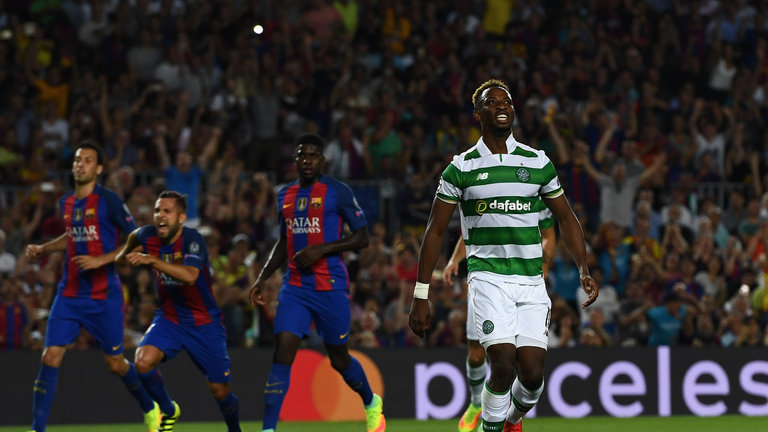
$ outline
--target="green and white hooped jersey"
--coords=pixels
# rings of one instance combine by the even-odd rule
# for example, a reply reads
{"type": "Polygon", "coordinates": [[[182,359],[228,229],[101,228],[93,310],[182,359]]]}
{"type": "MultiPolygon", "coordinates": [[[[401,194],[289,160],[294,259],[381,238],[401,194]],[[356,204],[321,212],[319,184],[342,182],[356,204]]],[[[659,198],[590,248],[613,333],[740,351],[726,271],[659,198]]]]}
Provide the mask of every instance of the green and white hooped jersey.
{"type": "Polygon", "coordinates": [[[466,246],[468,272],[485,272],[507,276],[519,283],[533,283],[542,279],[542,255],[540,227],[546,228],[554,223],[550,216],[549,221],[543,220],[549,212],[540,197],[555,198],[563,193],[554,166],[544,152],[519,143],[511,135],[507,140],[508,154],[492,154],[481,138],[476,145],[454,158],[442,174],[436,196],[449,204],[458,204],[460,209],[462,233],[466,246]]]}

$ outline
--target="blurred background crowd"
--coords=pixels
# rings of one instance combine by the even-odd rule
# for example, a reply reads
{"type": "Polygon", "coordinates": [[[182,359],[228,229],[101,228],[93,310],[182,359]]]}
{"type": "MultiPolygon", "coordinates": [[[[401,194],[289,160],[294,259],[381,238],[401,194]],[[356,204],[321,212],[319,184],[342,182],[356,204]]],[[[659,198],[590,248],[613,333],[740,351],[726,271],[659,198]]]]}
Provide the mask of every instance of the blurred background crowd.
{"type": "MultiPolygon", "coordinates": [[[[413,336],[407,326],[420,240],[440,173],[453,156],[477,142],[480,127],[472,118],[471,92],[490,77],[510,84],[516,109],[515,138],[548,154],[587,235],[593,275],[602,286],[597,304],[583,311],[577,272],[565,248],[559,244],[547,279],[552,299],[551,347],[671,345],[768,346],[768,298],[765,294],[768,269],[768,128],[768,6],[762,1],[603,0],[542,2],[529,0],[303,0],[299,1],[105,0],[0,0],[0,349],[41,349],[47,313],[61,272],[61,253],[32,263],[23,256],[25,244],[46,242],[64,231],[56,198],[72,187],[70,170],[74,147],[85,138],[101,144],[107,155],[102,183],[122,196],[139,225],[151,223],[154,198],[166,187],[189,194],[189,221],[207,237],[217,299],[223,311],[230,346],[269,346],[272,342],[272,320],[282,275],[270,279],[267,306],[255,309],[247,304],[247,292],[277,236],[276,190],[297,176],[291,157],[293,136],[308,130],[326,137],[327,173],[351,184],[366,211],[371,231],[370,247],[346,256],[352,282],[352,347],[459,346],[465,344],[466,274],[446,285],[437,271],[432,280],[434,323],[426,341],[413,336]]],[[[135,347],[157,304],[150,269],[120,267],[126,299],[126,345],[135,347]]],[[[443,266],[460,231],[455,220],[439,267],[443,266]]],[[[94,343],[85,332],[74,348],[89,349],[94,343]]]]}

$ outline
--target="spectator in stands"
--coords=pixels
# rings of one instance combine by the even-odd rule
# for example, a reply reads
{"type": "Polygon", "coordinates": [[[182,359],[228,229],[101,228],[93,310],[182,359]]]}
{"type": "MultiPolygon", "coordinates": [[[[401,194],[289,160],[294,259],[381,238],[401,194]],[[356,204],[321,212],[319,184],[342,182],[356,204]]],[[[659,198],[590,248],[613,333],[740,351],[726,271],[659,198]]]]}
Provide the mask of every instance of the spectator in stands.
{"type": "Polygon", "coordinates": [[[633,279],[628,282],[625,298],[621,300],[618,315],[618,344],[624,347],[643,346],[647,343],[650,331],[650,326],[646,312],[655,306],[655,302],[649,295],[644,292],[642,282],[638,279],[633,279]]]}
{"type": "Polygon", "coordinates": [[[760,202],[758,198],[750,198],[746,208],[746,216],[739,222],[737,232],[742,242],[748,245],[750,241],[758,232],[763,224],[765,223],[760,216],[760,202]]]}
{"type": "Polygon", "coordinates": [[[427,188],[427,184],[421,173],[413,173],[407,184],[403,187],[398,195],[398,214],[402,229],[418,238],[423,233],[432,204],[431,193],[427,188]]]}
{"type": "Polygon", "coordinates": [[[666,294],[663,300],[663,304],[646,311],[648,317],[650,326],[650,332],[648,344],[652,346],[665,345],[677,345],[679,340],[684,321],[689,314],[688,309],[679,295],[675,290],[666,294]]]}
{"type": "Polygon", "coordinates": [[[29,313],[25,305],[21,300],[21,291],[16,281],[0,274],[0,351],[9,350],[18,350],[24,348],[29,344],[30,332],[30,322],[29,313]]]}
{"type": "Polygon", "coordinates": [[[666,161],[666,155],[659,156],[650,167],[641,173],[633,176],[627,175],[626,166],[623,162],[616,162],[611,168],[611,176],[601,173],[592,165],[588,157],[582,155],[581,161],[588,175],[599,185],[601,193],[601,203],[600,224],[611,222],[627,232],[632,228],[632,208],[638,188],[649,179],[659,174],[666,161]]]}
{"type": "Polygon", "coordinates": [[[154,79],[155,71],[160,64],[162,59],[162,52],[157,46],[153,44],[151,30],[147,27],[142,27],[139,32],[139,36],[136,44],[130,47],[127,53],[127,60],[131,71],[137,78],[143,82],[149,82],[154,79]]]}
{"type": "Polygon", "coordinates": [[[366,152],[366,144],[353,134],[352,126],[347,122],[340,122],[338,126],[338,138],[329,142],[325,149],[326,165],[328,175],[342,179],[362,179],[370,169],[370,162],[366,152]]]}
{"type": "Polygon", "coordinates": [[[186,226],[197,227],[201,222],[199,210],[199,199],[204,172],[213,156],[222,133],[221,129],[215,128],[210,130],[206,144],[195,161],[188,151],[181,149],[177,150],[174,166],[170,162],[170,157],[166,148],[167,128],[163,123],[156,128],[153,139],[160,161],[160,166],[164,172],[167,189],[176,191],[186,195],[188,204],[186,226]]]}
{"type": "Polygon", "coordinates": [[[725,227],[731,234],[736,234],[740,223],[746,218],[745,196],[741,191],[737,190],[729,190],[728,205],[722,220],[725,227]]]}

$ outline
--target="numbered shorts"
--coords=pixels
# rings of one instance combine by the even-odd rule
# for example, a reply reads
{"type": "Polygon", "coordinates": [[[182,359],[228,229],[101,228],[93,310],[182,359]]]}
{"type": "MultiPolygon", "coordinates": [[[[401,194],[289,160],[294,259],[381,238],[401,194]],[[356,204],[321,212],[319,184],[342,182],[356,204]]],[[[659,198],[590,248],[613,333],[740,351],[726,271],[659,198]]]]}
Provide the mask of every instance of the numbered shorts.
{"type": "Polygon", "coordinates": [[[290,332],[302,338],[309,334],[311,323],[314,322],[319,334],[323,337],[324,342],[330,345],[340,345],[345,344],[349,341],[350,321],[350,312],[349,295],[345,290],[316,291],[284,285],[278,294],[278,304],[274,321],[274,335],[283,332],[290,332]]]}
{"type": "Polygon", "coordinates": [[[198,369],[204,374],[209,382],[216,383],[227,383],[231,381],[230,370],[230,359],[227,352],[226,341],[226,331],[222,323],[215,321],[209,324],[197,326],[191,325],[177,325],[162,316],[156,315],[153,321],[140,342],[139,347],[147,345],[153,346],[161,350],[165,355],[164,362],[173,359],[182,349],[186,349],[189,356],[198,369]]]}
{"type": "Polygon", "coordinates": [[[85,328],[99,343],[106,355],[118,355],[123,352],[124,330],[124,310],[122,301],[69,298],[59,294],[55,297],[48,319],[45,340],[45,346],[65,346],[74,342],[80,333],[81,328],[85,328]]]}
{"type": "Polygon", "coordinates": [[[473,274],[469,274],[467,301],[468,308],[466,329],[468,339],[479,341],[484,348],[495,344],[510,343],[518,347],[527,346],[534,346],[546,349],[547,345],[551,305],[544,281],[534,284],[521,284],[505,280],[500,277],[473,274]]]}

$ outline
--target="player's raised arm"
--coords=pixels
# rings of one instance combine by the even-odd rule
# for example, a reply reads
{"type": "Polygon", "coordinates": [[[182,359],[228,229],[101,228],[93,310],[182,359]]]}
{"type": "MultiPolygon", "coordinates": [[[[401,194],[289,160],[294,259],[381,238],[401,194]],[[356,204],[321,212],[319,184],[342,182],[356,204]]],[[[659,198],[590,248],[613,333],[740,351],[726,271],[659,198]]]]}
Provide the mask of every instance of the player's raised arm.
{"type": "Polygon", "coordinates": [[[598,297],[599,285],[590,277],[587,261],[587,256],[584,236],[581,226],[565,196],[562,194],[554,198],[544,198],[545,203],[553,213],[559,224],[561,233],[579,271],[582,289],[587,293],[588,297],[587,301],[582,305],[585,308],[592,304],[598,297]]]}
{"type": "Polygon", "coordinates": [[[67,234],[65,233],[58,237],[40,245],[36,244],[28,244],[25,252],[26,258],[35,259],[42,255],[51,253],[53,252],[66,250],[67,244],[67,234]]]}
{"type": "Polygon", "coordinates": [[[428,299],[428,289],[431,276],[439,256],[444,236],[456,204],[444,201],[439,198],[434,198],[423,241],[420,249],[418,263],[417,283],[414,293],[414,298],[409,317],[409,326],[417,336],[425,337],[431,320],[428,299]]]}

